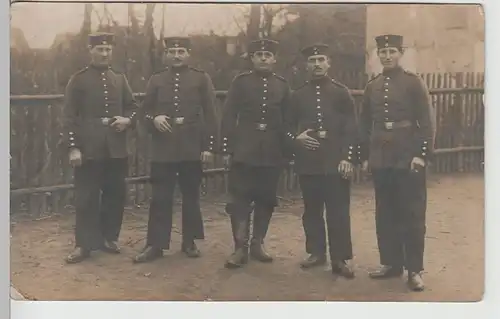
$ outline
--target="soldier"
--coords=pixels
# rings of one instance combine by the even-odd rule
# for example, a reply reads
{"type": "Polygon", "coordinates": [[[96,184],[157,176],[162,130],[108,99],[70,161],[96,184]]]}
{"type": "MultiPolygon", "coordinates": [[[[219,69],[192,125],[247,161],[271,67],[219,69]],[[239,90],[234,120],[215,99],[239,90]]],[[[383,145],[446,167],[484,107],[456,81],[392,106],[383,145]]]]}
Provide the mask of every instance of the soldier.
{"type": "Polygon", "coordinates": [[[110,65],[115,35],[107,33],[97,33],[89,36],[89,46],[91,58],[90,65],[74,74],[67,84],[65,96],[65,130],[69,137],[69,162],[75,168],[76,224],[75,239],[76,249],[65,259],[69,263],[77,263],[89,257],[92,250],[100,249],[112,253],[119,253],[118,240],[122,222],[126,190],[125,178],[128,172],[128,153],[126,141],[126,130],[135,125],[137,105],[125,75],[119,73],[111,69],[110,65]]]}
{"type": "Polygon", "coordinates": [[[332,272],[348,278],[354,278],[354,273],[348,261],[352,259],[352,249],[350,223],[350,177],[353,171],[353,166],[357,161],[357,130],[354,103],[353,99],[347,87],[327,75],[331,63],[328,54],[329,47],[324,44],[316,44],[304,48],[301,52],[305,58],[310,79],[291,94],[292,103],[286,118],[288,132],[287,137],[294,150],[295,156],[295,170],[298,175],[305,209],[302,219],[306,238],[306,252],[311,255],[300,264],[303,269],[323,265],[326,261],[326,245],[325,222],[323,215],[326,206],[326,219],[330,258],[332,266],[332,272]]]}
{"type": "Polygon", "coordinates": [[[369,274],[371,278],[378,279],[402,276],[404,266],[408,271],[408,285],[412,290],[419,291],[425,289],[421,274],[423,267],[424,241],[426,229],[426,165],[433,150],[434,136],[434,127],[428,90],[419,76],[403,69],[398,63],[403,54],[403,37],[399,35],[383,35],[376,38],[379,58],[383,66],[383,72],[376,77],[366,86],[360,119],[362,130],[362,138],[363,146],[361,154],[364,170],[371,170],[374,182],[376,201],[376,226],[378,243],[382,268],[369,274]]]}
{"type": "Polygon", "coordinates": [[[221,128],[222,136],[222,150],[226,165],[230,166],[229,181],[229,190],[232,200],[226,207],[230,214],[235,250],[225,263],[227,268],[242,267],[248,260],[249,233],[250,213],[254,210],[253,234],[250,246],[251,257],[262,262],[272,262],[273,258],[264,249],[264,239],[267,233],[272,214],[277,203],[276,198],[277,186],[284,161],[284,139],[283,114],[289,102],[290,89],[285,79],[272,72],[276,59],[278,42],[270,40],[258,40],[250,43],[248,53],[253,65],[253,70],[236,76],[230,87],[225,105],[221,128]]]}
{"type": "Polygon", "coordinates": [[[170,67],[151,75],[142,108],[152,137],[152,153],[151,172],[152,194],[148,224],[147,243],[143,251],[134,258],[134,262],[148,262],[163,256],[163,249],[170,249],[173,208],[173,197],[177,179],[182,193],[182,251],[188,256],[194,258],[200,256],[200,252],[195,243],[195,239],[204,239],[204,230],[200,204],[200,188],[203,171],[203,164],[212,161],[216,140],[215,93],[211,78],[207,73],[189,65],[191,47],[189,38],[177,37],[164,38],[167,61],[170,67]]]}

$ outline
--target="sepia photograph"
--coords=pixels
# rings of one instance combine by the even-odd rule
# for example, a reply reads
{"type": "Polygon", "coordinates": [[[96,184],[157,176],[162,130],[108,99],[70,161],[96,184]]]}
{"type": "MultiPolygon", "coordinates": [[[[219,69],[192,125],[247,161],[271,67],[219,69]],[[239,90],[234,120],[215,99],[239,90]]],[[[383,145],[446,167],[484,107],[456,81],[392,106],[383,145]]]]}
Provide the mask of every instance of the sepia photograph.
{"type": "Polygon", "coordinates": [[[481,4],[395,3],[292,3],[58,2],[29,1],[10,4],[10,277],[11,299],[49,301],[280,301],[477,302],[483,299],[485,286],[485,12],[481,4]]]}

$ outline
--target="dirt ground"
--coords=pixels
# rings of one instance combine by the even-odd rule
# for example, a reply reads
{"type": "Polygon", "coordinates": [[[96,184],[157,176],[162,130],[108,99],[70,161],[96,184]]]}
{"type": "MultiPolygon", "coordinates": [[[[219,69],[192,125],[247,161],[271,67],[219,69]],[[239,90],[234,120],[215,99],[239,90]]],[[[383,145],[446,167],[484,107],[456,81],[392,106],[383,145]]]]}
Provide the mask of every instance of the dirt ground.
{"type": "MultiPolygon", "coordinates": [[[[223,203],[207,202],[203,203],[207,239],[199,243],[203,256],[198,259],[189,259],[180,253],[180,237],[178,228],[174,229],[172,250],[162,259],[149,264],[134,265],[130,258],[143,247],[148,213],[142,209],[127,211],[120,242],[122,247],[122,255],[95,253],[93,259],[76,265],[66,265],[63,259],[72,248],[74,215],[56,216],[40,220],[21,218],[13,219],[11,247],[11,279],[14,286],[27,297],[40,300],[292,300],[409,301],[476,301],[482,298],[484,286],[484,179],[482,175],[433,176],[429,183],[428,215],[424,279],[427,286],[426,291],[418,293],[408,291],[404,278],[373,282],[366,273],[378,265],[378,260],[373,213],[374,201],[371,184],[353,187],[351,212],[356,278],[352,280],[334,277],[327,267],[311,270],[300,270],[299,263],[305,256],[301,216],[303,207],[300,199],[280,208],[273,217],[266,244],[267,250],[277,258],[272,264],[249,263],[245,269],[230,270],[223,268],[224,260],[232,249],[229,219],[223,211],[223,203]]],[[[180,225],[180,214],[176,214],[176,224],[180,225]]]]}

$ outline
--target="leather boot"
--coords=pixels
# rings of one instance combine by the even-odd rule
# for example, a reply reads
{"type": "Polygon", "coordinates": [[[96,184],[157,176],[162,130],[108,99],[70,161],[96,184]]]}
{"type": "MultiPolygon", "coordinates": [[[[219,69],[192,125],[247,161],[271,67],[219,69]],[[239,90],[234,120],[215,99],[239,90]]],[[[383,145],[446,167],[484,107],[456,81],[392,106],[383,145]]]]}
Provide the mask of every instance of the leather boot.
{"type": "Polygon", "coordinates": [[[163,249],[157,247],[151,246],[147,246],[142,252],[133,258],[133,262],[136,263],[142,263],[149,262],[162,257],[163,255],[163,249]]]}
{"type": "Polygon", "coordinates": [[[73,264],[81,262],[86,259],[90,257],[90,250],[79,247],[76,247],[73,252],[72,252],[66,257],[65,261],[69,264],[73,264]]]}
{"type": "Polygon", "coordinates": [[[266,251],[264,247],[264,239],[266,236],[272,214],[272,211],[256,208],[254,215],[253,231],[251,243],[250,248],[250,255],[252,258],[261,262],[268,263],[273,261],[273,257],[269,255],[266,251]]]}
{"type": "Polygon", "coordinates": [[[408,284],[409,288],[413,291],[423,291],[425,287],[424,284],[421,274],[417,272],[408,272],[408,284]]]}
{"type": "Polygon", "coordinates": [[[396,267],[384,265],[379,269],[369,273],[369,277],[373,279],[383,279],[399,277],[403,274],[403,268],[401,267],[396,267]]]}
{"type": "Polygon", "coordinates": [[[195,240],[187,240],[181,244],[181,251],[191,258],[196,258],[201,256],[201,253],[194,241],[195,240]]]}
{"type": "Polygon", "coordinates": [[[118,243],[115,241],[111,241],[105,240],[103,244],[102,251],[113,254],[118,254],[120,253],[120,249],[118,243]]]}
{"type": "Polygon", "coordinates": [[[354,279],[355,275],[354,271],[351,265],[346,261],[333,261],[331,262],[332,266],[332,273],[338,275],[342,276],[349,279],[354,279]]]}
{"type": "Polygon", "coordinates": [[[300,267],[304,269],[306,269],[324,265],[326,262],[326,256],[323,254],[311,254],[310,256],[300,263],[300,267]]]}
{"type": "Polygon", "coordinates": [[[249,230],[249,217],[245,218],[247,219],[239,220],[234,213],[231,217],[231,223],[233,235],[235,249],[232,255],[226,260],[225,267],[228,268],[238,268],[244,266],[248,261],[248,252],[249,230]]]}

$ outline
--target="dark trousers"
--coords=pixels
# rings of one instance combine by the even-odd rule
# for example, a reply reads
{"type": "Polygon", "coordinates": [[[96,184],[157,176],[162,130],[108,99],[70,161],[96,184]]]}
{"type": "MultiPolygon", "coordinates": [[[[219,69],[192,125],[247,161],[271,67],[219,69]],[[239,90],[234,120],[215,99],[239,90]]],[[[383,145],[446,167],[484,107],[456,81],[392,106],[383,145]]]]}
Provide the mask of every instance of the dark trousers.
{"type": "Polygon", "coordinates": [[[424,245],[426,229],[426,211],[427,195],[425,170],[416,173],[406,169],[381,169],[373,171],[376,202],[376,230],[381,264],[396,267],[406,267],[408,271],[418,272],[423,270],[424,245]]]}
{"type": "Polygon", "coordinates": [[[340,174],[331,174],[327,175],[299,175],[299,181],[302,192],[304,204],[303,225],[306,238],[306,253],[316,255],[322,255],[326,254],[326,239],[324,213],[324,209],[326,206],[326,225],[328,237],[329,249],[330,257],[332,261],[342,261],[352,259],[353,254],[352,250],[350,216],[350,181],[341,177],[340,174]]]}
{"type": "Polygon", "coordinates": [[[200,206],[200,187],[202,179],[202,165],[200,161],[173,162],[172,163],[154,162],[151,165],[152,197],[149,214],[147,241],[147,245],[169,250],[170,246],[172,225],[174,192],[178,180],[182,197],[182,237],[183,243],[189,243],[196,239],[204,239],[204,232],[203,221],[200,206]]]}
{"type": "Polygon", "coordinates": [[[128,162],[126,157],[119,159],[91,160],[84,161],[80,167],[75,168],[76,223],[75,238],[76,246],[91,250],[99,249],[102,245],[104,240],[113,241],[117,241],[120,233],[122,223],[126,192],[125,178],[128,173],[128,162]]]}
{"type": "Polygon", "coordinates": [[[256,239],[263,240],[267,232],[272,215],[277,203],[277,188],[281,172],[281,168],[277,167],[259,166],[252,166],[241,163],[233,163],[229,173],[229,191],[231,198],[231,214],[232,220],[236,222],[249,219],[252,211],[252,204],[254,204],[253,232],[256,239]]]}

